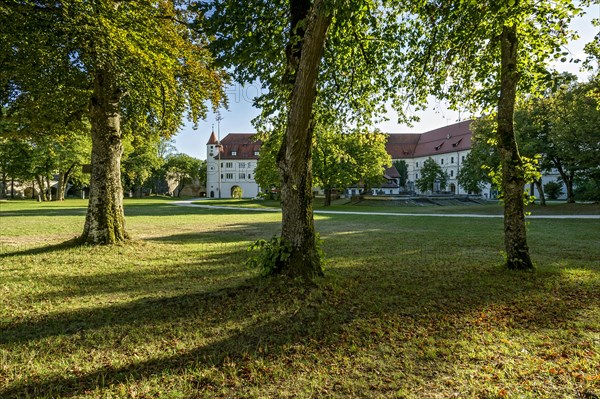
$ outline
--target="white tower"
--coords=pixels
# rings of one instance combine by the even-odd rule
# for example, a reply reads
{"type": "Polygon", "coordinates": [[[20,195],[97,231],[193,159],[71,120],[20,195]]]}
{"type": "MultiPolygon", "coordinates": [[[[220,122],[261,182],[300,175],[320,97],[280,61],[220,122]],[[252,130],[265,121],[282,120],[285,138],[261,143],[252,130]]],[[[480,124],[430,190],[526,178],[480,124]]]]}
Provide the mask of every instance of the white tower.
{"type": "Polygon", "coordinates": [[[210,198],[219,198],[219,181],[220,175],[219,177],[220,170],[217,158],[220,147],[219,142],[215,133],[213,129],[209,140],[207,143],[207,190],[207,196],[210,198]]]}

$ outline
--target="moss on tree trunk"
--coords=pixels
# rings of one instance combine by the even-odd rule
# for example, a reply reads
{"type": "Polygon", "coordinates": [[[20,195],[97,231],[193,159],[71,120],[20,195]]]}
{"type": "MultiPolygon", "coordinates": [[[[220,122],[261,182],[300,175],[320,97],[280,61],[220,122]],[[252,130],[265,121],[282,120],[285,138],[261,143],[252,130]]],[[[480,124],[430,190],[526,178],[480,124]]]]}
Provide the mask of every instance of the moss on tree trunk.
{"type": "Polygon", "coordinates": [[[510,269],[532,269],[533,265],[529,253],[526,236],[525,214],[523,197],[525,182],[523,163],[519,153],[514,132],[514,112],[518,79],[517,64],[518,41],[516,25],[504,25],[501,40],[501,91],[498,106],[498,147],[501,160],[502,176],[502,187],[504,199],[504,225],[506,260],[506,266],[510,269]]]}
{"type": "MultiPolygon", "coordinates": [[[[327,31],[332,18],[324,15],[323,0],[316,0],[312,6],[303,40],[297,72],[294,79],[285,137],[278,155],[277,162],[281,177],[282,225],[281,237],[292,246],[292,251],[282,268],[282,273],[294,277],[309,279],[323,274],[316,244],[313,215],[312,192],[312,144],[313,126],[311,121],[312,109],[316,96],[316,86],[319,66],[322,55],[327,31]]],[[[294,61],[291,56],[289,68],[293,68],[294,61]]]]}
{"type": "Polygon", "coordinates": [[[121,242],[128,238],[125,228],[123,205],[123,191],[121,182],[120,167],[122,152],[122,140],[120,126],[120,112],[119,103],[121,94],[113,78],[109,72],[100,70],[94,74],[94,95],[91,101],[92,142],[92,166],[88,209],[81,241],[90,244],[113,244],[121,242]]]}

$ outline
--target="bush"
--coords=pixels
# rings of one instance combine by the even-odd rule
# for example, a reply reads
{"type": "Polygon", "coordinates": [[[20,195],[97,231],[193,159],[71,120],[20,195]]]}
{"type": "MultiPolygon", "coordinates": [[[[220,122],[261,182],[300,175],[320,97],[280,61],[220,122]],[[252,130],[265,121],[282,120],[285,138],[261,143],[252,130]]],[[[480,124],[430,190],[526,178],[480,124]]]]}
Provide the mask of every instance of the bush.
{"type": "MultiPolygon", "coordinates": [[[[260,239],[248,247],[248,251],[257,251],[256,255],[249,258],[245,263],[248,267],[260,269],[262,275],[266,276],[280,274],[287,260],[292,255],[292,245],[280,237],[274,236],[269,240],[260,239]]],[[[316,243],[316,250],[315,259],[323,268],[325,265],[325,255],[322,246],[322,241],[318,232],[315,237],[316,243]]]]}
{"type": "Polygon", "coordinates": [[[574,191],[574,195],[576,200],[583,201],[600,201],[600,181],[591,179],[578,183],[574,191]]]}
{"type": "Polygon", "coordinates": [[[256,255],[249,258],[246,262],[247,266],[260,269],[263,275],[272,275],[280,273],[286,260],[290,257],[292,250],[292,245],[281,238],[282,237],[273,236],[269,241],[261,239],[250,245],[247,251],[259,251],[256,255]]]}
{"type": "Polygon", "coordinates": [[[243,192],[240,186],[234,186],[231,193],[232,198],[238,198],[238,199],[242,198],[243,192]]]}
{"type": "Polygon", "coordinates": [[[545,195],[548,199],[555,200],[557,199],[564,194],[563,190],[562,189],[563,187],[561,183],[557,182],[552,182],[552,181],[547,183],[543,185],[545,195]]]}

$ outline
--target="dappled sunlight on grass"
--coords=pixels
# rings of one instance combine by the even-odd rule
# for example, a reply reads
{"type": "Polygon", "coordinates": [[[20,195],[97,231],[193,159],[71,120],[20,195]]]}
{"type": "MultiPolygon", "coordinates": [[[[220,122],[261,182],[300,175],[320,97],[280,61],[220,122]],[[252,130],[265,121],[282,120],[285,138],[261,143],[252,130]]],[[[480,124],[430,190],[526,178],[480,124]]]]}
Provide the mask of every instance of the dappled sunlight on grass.
{"type": "Polygon", "coordinates": [[[0,245],[0,397],[224,397],[323,397],[416,398],[589,398],[600,393],[599,354],[600,308],[600,232],[595,221],[533,220],[529,225],[530,245],[537,269],[529,274],[503,270],[501,219],[439,219],[372,217],[349,215],[318,216],[315,221],[327,255],[326,277],[310,285],[278,278],[264,279],[244,266],[249,243],[278,234],[281,215],[174,207],[168,199],[126,200],[127,225],[135,240],[114,247],[60,246],[63,235],[79,233],[84,218],[72,215],[44,217],[42,205],[23,202],[9,212],[36,210],[40,214],[24,217],[2,216],[3,239],[5,227],[16,243],[0,245]],[[31,219],[30,230],[20,230],[14,223],[31,219]],[[49,232],[45,241],[26,241],[31,237],[39,239],[49,232]]]}

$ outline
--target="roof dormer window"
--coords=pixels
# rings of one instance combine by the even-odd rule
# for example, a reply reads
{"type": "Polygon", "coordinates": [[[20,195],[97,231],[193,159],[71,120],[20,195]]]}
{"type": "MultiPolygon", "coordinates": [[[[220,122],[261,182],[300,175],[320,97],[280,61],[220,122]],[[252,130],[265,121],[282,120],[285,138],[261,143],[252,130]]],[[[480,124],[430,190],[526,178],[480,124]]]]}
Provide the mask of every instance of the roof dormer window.
{"type": "Polygon", "coordinates": [[[237,154],[237,151],[231,151],[231,155],[234,156],[238,155],[237,154]]]}

